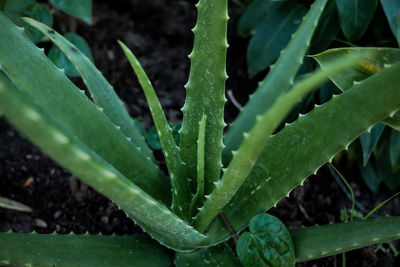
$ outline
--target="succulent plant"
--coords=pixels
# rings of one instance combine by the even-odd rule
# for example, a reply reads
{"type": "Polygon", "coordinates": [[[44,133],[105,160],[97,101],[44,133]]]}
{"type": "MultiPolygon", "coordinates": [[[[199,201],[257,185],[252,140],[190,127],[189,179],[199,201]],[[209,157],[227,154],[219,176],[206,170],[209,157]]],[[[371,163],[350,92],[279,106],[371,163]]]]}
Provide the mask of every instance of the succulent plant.
{"type": "MultiPolygon", "coordinates": [[[[400,107],[399,63],[387,64],[375,74],[361,81],[357,81],[342,94],[307,114],[300,114],[297,120],[275,133],[284,118],[301,99],[328,78],[346,75],[346,71],[376,63],[367,54],[350,52],[325,64],[323,68],[295,83],[295,78],[327,0],[319,0],[314,3],[291,40],[236,120],[223,137],[226,69],[227,0],[200,0],[197,5],[198,17],[194,32],[194,47],[190,56],[191,66],[180,134],[180,143],[177,145],[152,85],[136,57],[124,44],[120,43],[144,90],[159,137],[168,171],[168,175],[158,168],[150,150],[113,89],[89,59],[67,40],[50,28],[31,19],[24,19],[28,24],[39,30],[55,43],[74,65],[83,79],[92,97],[93,102],[64,75],[23,33],[23,29],[16,26],[0,13],[0,108],[9,122],[46,153],[72,173],[117,204],[129,217],[155,240],[144,235],[122,236],[60,235],[22,234],[10,232],[0,234],[0,264],[8,266],[171,266],[240,266],[240,262],[228,243],[232,236],[246,228],[254,216],[268,210],[343,149],[347,148],[352,141],[376,123],[395,114],[400,107]],[[166,253],[162,246],[168,247],[173,253],[166,253]]],[[[253,239],[238,242],[238,254],[243,265],[276,266],[291,266],[295,263],[338,253],[368,245],[400,238],[400,217],[383,218],[287,230],[277,219],[259,215],[250,224],[253,239]]]]}

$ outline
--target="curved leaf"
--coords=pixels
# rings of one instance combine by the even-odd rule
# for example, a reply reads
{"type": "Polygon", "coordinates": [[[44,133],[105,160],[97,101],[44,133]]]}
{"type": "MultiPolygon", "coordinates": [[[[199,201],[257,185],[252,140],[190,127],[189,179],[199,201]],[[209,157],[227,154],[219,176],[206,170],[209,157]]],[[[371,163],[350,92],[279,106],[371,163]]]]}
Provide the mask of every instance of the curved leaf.
{"type": "Polygon", "coordinates": [[[290,229],[295,249],[296,257],[296,262],[301,262],[337,254],[359,248],[378,243],[388,242],[393,240],[400,239],[400,217],[383,217],[381,218],[355,221],[343,223],[338,223],[326,225],[301,228],[290,229]]]}
{"type": "Polygon", "coordinates": [[[26,27],[25,32],[31,40],[35,43],[37,43],[43,39],[44,35],[37,30],[30,26],[22,20],[22,17],[28,16],[41,22],[51,27],[53,23],[53,17],[49,9],[46,5],[38,3],[34,0],[12,0],[7,2],[4,8],[4,14],[12,20],[16,24],[22,27],[26,27]]]}
{"type": "Polygon", "coordinates": [[[360,163],[359,166],[360,173],[364,181],[367,185],[369,188],[374,194],[377,193],[379,186],[382,182],[382,178],[381,177],[377,175],[376,171],[372,163],[368,161],[366,165],[360,163]]]}
{"type": "MultiPolygon", "coordinates": [[[[152,126],[145,134],[146,140],[149,146],[154,150],[161,150],[161,145],[159,137],[157,131],[156,127],[152,126]]],[[[168,125],[171,127],[174,140],[177,146],[178,145],[179,145],[180,138],[179,133],[179,131],[181,127],[181,123],[179,122],[173,122],[168,125]]],[[[144,127],[143,130],[144,132],[144,127]]]]}
{"type": "Polygon", "coordinates": [[[199,124],[198,144],[197,153],[197,190],[195,194],[192,198],[189,213],[191,220],[193,217],[195,209],[201,208],[204,198],[204,163],[205,153],[204,155],[205,147],[205,139],[206,131],[205,133],[206,123],[206,115],[203,116],[199,124]]]}
{"type": "Polygon", "coordinates": [[[223,151],[223,162],[226,167],[232,157],[232,151],[238,149],[243,140],[243,133],[248,132],[255,124],[257,115],[263,114],[274,103],[281,93],[287,92],[293,84],[294,79],[303,61],[304,54],[308,48],[310,42],[314,31],[318,24],[319,19],[327,0],[316,0],[303,20],[299,28],[293,36],[287,47],[282,51],[281,55],[275,64],[271,66],[268,74],[264,80],[260,83],[258,88],[241,111],[239,115],[231,125],[224,138],[224,142],[226,146],[223,151]]]}
{"type": "MultiPolygon", "coordinates": [[[[344,91],[361,81],[380,71],[385,67],[400,61],[400,49],[394,48],[377,48],[373,47],[371,48],[340,48],[328,50],[316,55],[312,56],[323,69],[327,63],[328,63],[336,58],[352,53],[365,53],[364,61],[362,61],[344,74],[343,73],[331,76],[330,78],[340,90],[344,91]]],[[[400,129],[400,114],[396,114],[389,118],[385,118],[384,123],[395,129],[400,129]]]]}
{"type": "Polygon", "coordinates": [[[271,107],[264,114],[257,116],[257,122],[251,130],[246,134],[243,142],[238,150],[234,152],[234,156],[230,164],[224,171],[222,178],[215,185],[215,189],[207,198],[206,202],[195,219],[194,225],[200,232],[204,232],[209,224],[225,206],[231,199],[239,189],[253,169],[255,164],[272,134],[294,106],[304,97],[319,85],[325,81],[330,73],[344,71],[342,70],[351,65],[356,61],[357,57],[345,57],[334,62],[326,69],[317,71],[311,75],[295,84],[289,92],[281,95],[271,107]]]}
{"type": "Polygon", "coordinates": [[[253,29],[254,34],[248,46],[247,56],[248,72],[250,77],[254,77],[256,74],[265,69],[278,58],[280,51],[285,48],[286,45],[289,41],[291,36],[298,28],[302,18],[306,14],[307,10],[303,5],[298,3],[295,1],[282,1],[276,2],[279,6],[268,11],[264,16],[257,28],[253,29]]]}
{"type": "MultiPolygon", "coordinates": [[[[306,115],[301,115],[298,120],[287,126],[277,134],[271,137],[248,178],[230,202],[224,209],[223,213],[235,231],[239,231],[245,227],[250,219],[255,215],[271,208],[282,198],[288,195],[292,189],[304,182],[305,178],[314,173],[325,163],[330,161],[341,150],[347,148],[350,143],[370,127],[382,119],[388,116],[400,108],[400,91],[397,86],[400,82],[400,63],[383,69],[383,70],[358,84],[344,93],[333,98],[325,104],[317,107],[306,115]]],[[[216,219],[207,232],[213,244],[231,236],[221,220],[216,219]]]]}
{"type": "Polygon", "coordinates": [[[0,12],[0,35],[3,39],[0,43],[0,67],[17,87],[28,93],[34,100],[38,104],[49,113],[53,115],[62,125],[76,136],[86,145],[98,154],[126,177],[142,188],[157,199],[167,203],[170,199],[169,182],[161,170],[136,147],[132,143],[124,134],[104,113],[101,109],[88,99],[84,92],[80,90],[44,55],[43,50],[37,48],[23,33],[22,29],[17,27],[0,12]],[[21,73],[21,66],[25,68],[21,73]]]}
{"type": "Polygon", "coordinates": [[[154,266],[155,267],[173,267],[172,263],[167,252],[156,242],[144,235],[124,236],[120,236],[114,235],[110,236],[100,235],[78,235],[70,234],[66,235],[54,234],[39,234],[35,233],[25,234],[8,232],[6,233],[0,233],[0,265],[3,266],[51,266],[64,267],[111,266],[127,267],[132,265],[140,267],[154,266]]]}
{"type": "Polygon", "coordinates": [[[321,16],[323,18],[318,25],[317,29],[316,29],[312,40],[310,49],[311,53],[318,53],[327,49],[330,45],[336,38],[340,30],[336,4],[334,0],[329,0],[321,16]]]}
{"type": "Polygon", "coordinates": [[[49,2],[66,13],[81,19],[85,21],[86,23],[91,24],[92,22],[92,0],[49,0],[49,2]]]}
{"type": "Polygon", "coordinates": [[[389,137],[383,140],[378,149],[376,149],[375,156],[375,167],[377,175],[385,184],[391,191],[395,191],[400,184],[400,170],[393,170],[391,162],[390,153],[390,142],[389,137]]]}
{"type": "Polygon", "coordinates": [[[385,118],[384,123],[389,126],[395,130],[400,131],[400,113],[395,113],[393,117],[387,118],[385,118]]]}
{"type": "Polygon", "coordinates": [[[191,194],[188,181],[186,176],[184,166],[179,155],[180,149],[176,144],[174,139],[172,130],[168,123],[163,110],[153,87],[147,75],[136,57],[124,43],[120,42],[119,43],[122,49],[129,61],[134,71],[145,94],[151,113],[155,125],[157,130],[162,148],[173,190],[172,208],[175,213],[180,215],[184,218],[187,219],[190,204],[191,194]]]}
{"type": "MultiPolygon", "coordinates": [[[[79,72],[74,66],[71,62],[63,53],[58,47],[54,46],[50,49],[48,56],[51,61],[58,67],[65,70],[65,73],[70,76],[75,77],[80,76],[79,72]]],[[[90,48],[86,41],[80,36],[74,33],[67,33],[63,36],[70,42],[93,62],[93,59],[90,48]]]]}
{"type": "Polygon", "coordinates": [[[146,140],[149,146],[154,150],[161,150],[162,148],[159,137],[157,131],[156,127],[154,126],[147,131],[146,136],[146,140]]]}
{"type": "Polygon", "coordinates": [[[205,194],[209,194],[214,188],[214,182],[220,178],[222,164],[221,157],[223,146],[222,138],[223,134],[223,130],[226,125],[224,121],[224,106],[226,101],[225,94],[225,83],[227,78],[226,69],[226,52],[228,47],[227,38],[228,4],[228,0],[211,1],[207,0],[200,0],[196,5],[198,12],[196,25],[193,29],[194,37],[194,41],[193,50],[189,56],[191,64],[188,83],[185,86],[187,92],[186,97],[185,104],[182,108],[183,118],[182,127],[179,132],[181,136],[180,143],[180,152],[182,160],[185,164],[186,168],[186,173],[191,182],[191,187],[192,193],[196,191],[197,169],[197,143],[199,128],[199,123],[203,115],[207,115],[206,129],[205,144],[205,179],[204,190],[205,194]]]}
{"type": "Polygon", "coordinates": [[[353,86],[355,83],[360,82],[382,70],[385,66],[389,66],[400,61],[400,49],[394,48],[380,48],[374,47],[366,48],[359,47],[355,48],[337,48],[328,50],[316,55],[311,56],[313,57],[323,69],[326,64],[337,58],[353,53],[364,54],[363,60],[354,65],[355,66],[344,73],[338,73],[335,75],[330,76],[330,78],[340,90],[345,91],[353,86]]]}
{"type": "Polygon", "coordinates": [[[336,3],[339,14],[340,24],[343,32],[347,39],[351,42],[356,41],[361,38],[367,29],[372,19],[377,7],[378,0],[336,0],[336,3]]]}
{"type": "Polygon", "coordinates": [[[149,195],[139,187],[130,181],[122,174],[61,125],[56,118],[38,106],[29,95],[15,87],[0,73],[0,107],[11,124],[27,136],[37,146],[83,181],[105,196],[109,198],[132,217],[139,225],[148,227],[155,233],[154,238],[163,240],[167,246],[177,249],[191,249],[204,240],[205,236],[196,231],[161,203],[149,195]]]}
{"type": "Polygon", "coordinates": [[[384,130],[384,124],[380,123],[378,123],[368,132],[362,134],[360,137],[361,146],[363,151],[363,162],[364,166],[366,165],[371,155],[375,149],[382,134],[384,130]]]}
{"type": "Polygon", "coordinates": [[[124,105],[112,87],[101,73],[95,66],[91,60],[87,57],[72,43],[52,29],[43,24],[29,18],[24,18],[24,20],[32,26],[39,30],[44,34],[56,45],[60,48],[65,55],[74,65],[80,74],[84,81],[94,101],[104,112],[116,126],[121,128],[121,130],[128,140],[140,150],[144,155],[153,159],[152,151],[148,147],[143,137],[138,130],[135,123],[128,113],[124,105]]]}
{"type": "Polygon", "coordinates": [[[397,0],[382,0],[379,2],[381,2],[383,9],[385,13],[390,26],[392,32],[396,39],[398,44],[400,45],[400,2],[397,0]]]}
{"type": "Polygon", "coordinates": [[[390,157],[393,170],[398,170],[400,166],[399,167],[400,161],[400,132],[396,130],[392,130],[390,138],[390,157]]]}
{"type": "Polygon", "coordinates": [[[237,243],[237,252],[241,261],[245,267],[258,266],[260,267],[279,266],[285,267],[294,266],[295,260],[295,251],[291,236],[288,230],[282,222],[275,217],[268,214],[261,214],[252,218],[249,225],[250,232],[246,232],[241,235],[237,243]]]}
{"type": "Polygon", "coordinates": [[[246,9],[244,13],[241,16],[238,25],[238,34],[243,37],[247,37],[252,34],[253,34],[255,29],[262,24],[265,23],[264,19],[265,15],[269,13],[269,12],[273,12],[281,6],[286,0],[279,1],[261,0],[254,0],[246,9]]]}

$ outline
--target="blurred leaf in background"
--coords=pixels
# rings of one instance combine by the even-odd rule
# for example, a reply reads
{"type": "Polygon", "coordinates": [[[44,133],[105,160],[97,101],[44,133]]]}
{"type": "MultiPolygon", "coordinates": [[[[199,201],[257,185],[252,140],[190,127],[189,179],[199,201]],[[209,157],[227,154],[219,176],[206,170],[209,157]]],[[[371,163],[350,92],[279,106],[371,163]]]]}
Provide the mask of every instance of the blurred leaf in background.
{"type": "MultiPolygon", "coordinates": [[[[25,32],[34,43],[38,43],[44,41],[44,36],[40,32],[24,22],[21,18],[25,17],[29,17],[39,21],[51,27],[53,23],[53,16],[50,10],[50,4],[39,3],[35,0],[0,0],[0,10],[15,23],[19,26],[25,28],[25,32]]],[[[53,5],[66,13],[76,17],[90,24],[92,20],[92,0],[49,0],[53,5]]],[[[52,62],[60,68],[64,69],[66,74],[73,77],[78,77],[80,75],[68,58],[62,53],[60,49],[54,46],[49,51],[48,56],[52,62]]],[[[63,35],[93,62],[93,59],[90,48],[85,40],[80,36],[75,33],[68,33],[63,35]]]]}
{"type": "Polygon", "coordinates": [[[400,169],[400,132],[395,130],[392,130],[390,138],[390,157],[393,171],[396,171],[400,169]]]}
{"type": "Polygon", "coordinates": [[[400,1],[396,0],[381,0],[381,3],[389,23],[392,32],[396,39],[398,44],[400,45],[400,1]]]}
{"type": "Polygon", "coordinates": [[[280,51],[284,48],[289,41],[291,36],[297,29],[301,22],[303,17],[307,11],[304,5],[300,4],[295,1],[281,0],[283,1],[261,0],[255,0],[248,8],[242,16],[239,23],[238,30],[239,35],[243,37],[252,36],[248,48],[247,57],[249,77],[253,77],[258,73],[274,62],[279,55],[280,51]]]}
{"type": "MultiPolygon", "coordinates": [[[[301,102],[288,117],[286,121],[296,118],[299,112],[307,112],[316,102],[323,103],[329,100],[333,94],[340,94],[357,83],[375,74],[388,65],[396,63],[400,60],[400,49],[396,48],[400,45],[400,0],[329,0],[321,17],[321,21],[315,32],[308,52],[319,64],[323,68],[325,64],[347,53],[355,46],[374,47],[364,50],[370,54],[366,61],[360,62],[344,76],[340,74],[330,77],[331,81],[322,86],[319,91],[319,97],[309,97],[301,102]],[[345,49],[332,49],[338,47],[349,47],[345,49]],[[332,50],[326,53],[320,53],[328,49],[332,50]],[[376,48],[380,46],[385,46],[385,48],[376,48]]],[[[273,63],[297,26],[293,22],[301,20],[306,9],[314,1],[296,0],[254,0],[244,2],[245,10],[239,22],[238,29],[239,35],[245,38],[250,37],[247,52],[248,72],[250,77],[257,79],[256,74],[265,70],[269,64],[273,63]]],[[[372,192],[376,193],[381,184],[385,184],[389,189],[394,190],[400,185],[400,178],[400,113],[396,113],[380,122],[369,132],[363,134],[360,138],[360,146],[356,146],[359,153],[358,166],[361,175],[372,192]]],[[[300,70],[296,79],[315,68],[315,64],[307,64],[308,68],[300,70]]]]}
{"type": "Polygon", "coordinates": [[[51,27],[53,23],[53,17],[48,6],[44,4],[38,3],[34,0],[9,0],[4,2],[3,1],[5,15],[11,19],[14,23],[21,27],[25,27],[25,32],[30,39],[35,43],[40,42],[44,37],[39,31],[28,25],[22,20],[22,17],[30,17],[43,23],[51,27]]]}
{"type": "Polygon", "coordinates": [[[336,0],[336,4],[338,11],[340,23],[341,28],[345,36],[348,41],[353,42],[359,40],[363,36],[371,22],[376,10],[377,6],[378,0],[336,0]]]}
{"type": "Polygon", "coordinates": [[[371,132],[366,132],[360,136],[361,148],[362,146],[363,154],[363,165],[365,166],[376,147],[380,138],[382,135],[385,126],[381,123],[377,123],[370,131],[371,132]]]}
{"type": "Polygon", "coordinates": [[[397,189],[400,182],[400,171],[393,171],[390,156],[390,138],[383,139],[381,144],[375,151],[375,164],[377,172],[377,175],[381,178],[384,183],[391,191],[395,191],[397,189]]]}
{"type": "MultiPolygon", "coordinates": [[[[149,146],[154,150],[159,150],[162,148],[161,145],[159,138],[159,136],[156,128],[154,126],[150,128],[146,135],[146,140],[149,146]]],[[[175,143],[178,145],[180,141],[180,138],[179,131],[181,127],[181,123],[179,122],[171,122],[170,125],[175,143]]]]}
{"type": "Polygon", "coordinates": [[[92,22],[92,0],[49,0],[51,4],[68,14],[83,20],[84,21],[89,24],[93,23],[92,22]]]}
{"type": "Polygon", "coordinates": [[[321,16],[323,18],[318,25],[311,43],[310,54],[318,53],[328,48],[335,40],[340,31],[338,15],[336,6],[336,2],[331,0],[327,4],[321,16]]]}

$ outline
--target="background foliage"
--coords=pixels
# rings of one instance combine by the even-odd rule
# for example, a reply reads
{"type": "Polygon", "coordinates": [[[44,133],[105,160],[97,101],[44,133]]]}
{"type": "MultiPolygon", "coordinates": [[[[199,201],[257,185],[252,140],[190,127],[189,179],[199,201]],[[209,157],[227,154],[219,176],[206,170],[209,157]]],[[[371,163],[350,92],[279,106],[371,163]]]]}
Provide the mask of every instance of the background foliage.
{"type": "MultiPolygon", "coordinates": [[[[329,48],[362,46],[377,47],[398,47],[400,38],[400,1],[394,0],[367,0],[363,1],[351,0],[329,0],[323,13],[321,22],[315,33],[308,51],[309,55],[317,54],[329,48]]],[[[248,72],[251,77],[258,77],[267,70],[268,66],[274,62],[290,37],[294,33],[298,26],[311,1],[291,0],[274,1],[270,0],[255,0],[245,2],[246,9],[241,18],[238,27],[238,33],[243,37],[250,37],[247,53],[248,72]]],[[[356,164],[362,177],[372,192],[376,193],[382,183],[392,191],[399,189],[400,181],[400,114],[396,116],[385,124],[379,123],[360,137],[357,143],[351,146],[352,151],[347,155],[350,162],[356,164]]],[[[342,89],[337,83],[327,82],[314,97],[304,100],[293,114],[286,119],[290,121],[296,117],[298,111],[306,111],[312,103],[322,104],[331,98],[333,94],[340,94],[342,89]]],[[[300,75],[316,67],[313,61],[306,59],[306,63],[298,73],[300,75]]],[[[395,52],[390,55],[390,62],[397,62],[398,56],[395,52]]],[[[375,73],[365,70],[365,78],[375,73]]]]}

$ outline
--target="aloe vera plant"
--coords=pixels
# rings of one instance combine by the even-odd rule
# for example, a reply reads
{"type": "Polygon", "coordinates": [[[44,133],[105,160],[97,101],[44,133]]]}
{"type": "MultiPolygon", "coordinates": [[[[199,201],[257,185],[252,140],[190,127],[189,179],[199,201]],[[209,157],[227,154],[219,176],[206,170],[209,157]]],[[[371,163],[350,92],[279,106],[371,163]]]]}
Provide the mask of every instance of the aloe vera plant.
{"type": "Polygon", "coordinates": [[[0,234],[0,264],[15,266],[169,266],[240,266],[240,261],[246,266],[290,266],[294,263],[322,257],[368,245],[400,238],[400,217],[384,218],[287,230],[277,219],[258,215],[272,207],[292,190],[374,124],[393,115],[400,107],[400,92],[398,88],[400,63],[388,64],[375,74],[353,85],[342,94],[305,115],[300,115],[296,121],[274,134],[281,122],[298,101],[328,78],[346,74],[346,70],[371,58],[358,53],[338,57],[321,69],[294,84],[295,78],[327,0],[319,0],[314,3],[281,55],[225,136],[223,116],[225,100],[227,33],[227,0],[200,0],[197,5],[198,17],[194,32],[194,47],[190,56],[191,66],[180,134],[180,143],[177,145],[152,85],[141,65],[129,48],[120,42],[121,47],[129,60],[144,91],[159,137],[168,171],[168,175],[158,168],[146,143],[110,85],[87,57],[72,44],[52,29],[31,19],[24,19],[28,24],[39,30],[58,46],[78,70],[92,96],[93,102],[67,78],[23,33],[23,29],[16,26],[0,13],[0,108],[9,122],[55,160],[85,182],[117,204],[127,215],[156,241],[144,236],[60,235],[21,234],[10,232],[0,234]],[[227,241],[250,224],[250,230],[254,236],[245,234],[238,243],[239,260],[227,241]],[[261,238],[262,249],[253,246],[255,238],[261,238]],[[173,253],[166,253],[162,246],[172,249],[173,253]]]}

